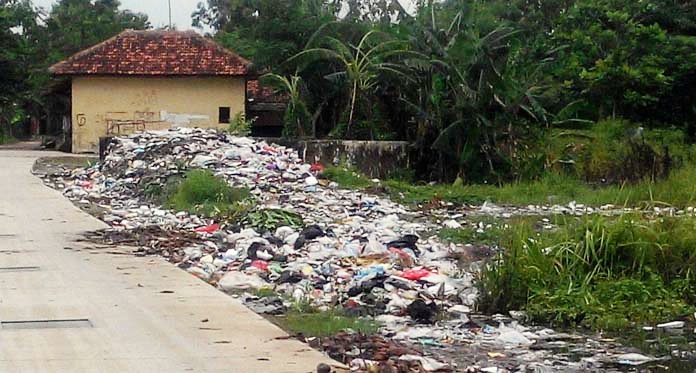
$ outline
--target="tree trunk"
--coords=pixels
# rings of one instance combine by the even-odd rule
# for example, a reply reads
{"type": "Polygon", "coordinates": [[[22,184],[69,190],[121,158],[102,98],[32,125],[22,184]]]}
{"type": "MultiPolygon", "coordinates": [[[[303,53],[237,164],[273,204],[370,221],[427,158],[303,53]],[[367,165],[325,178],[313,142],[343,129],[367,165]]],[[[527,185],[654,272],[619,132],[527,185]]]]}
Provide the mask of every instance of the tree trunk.
{"type": "Polygon", "coordinates": [[[498,176],[497,181],[500,186],[501,182],[499,177],[496,173],[493,165],[492,158],[490,154],[490,150],[492,147],[492,145],[488,131],[488,130],[484,124],[483,129],[484,140],[485,144],[482,147],[482,149],[489,167],[489,171],[491,174],[491,176],[498,176]]]}
{"type": "Polygon", "coordinates": [[[351,103],[348,122],[347,127],[346,133],[346,137],[350,138],[351,132],[352,124],[356,101],[358,85],[357,79],[353,85],[353,89],[351,103]]]}
{"type": "Polygon", "coordinates": [[[324,98],[324,99],[318,106],[311,118],[312,124],[312,137],[316,139],[317,137],[317,122],[320,115],[324,106],[327,102],[327,98],[324,98]]]}

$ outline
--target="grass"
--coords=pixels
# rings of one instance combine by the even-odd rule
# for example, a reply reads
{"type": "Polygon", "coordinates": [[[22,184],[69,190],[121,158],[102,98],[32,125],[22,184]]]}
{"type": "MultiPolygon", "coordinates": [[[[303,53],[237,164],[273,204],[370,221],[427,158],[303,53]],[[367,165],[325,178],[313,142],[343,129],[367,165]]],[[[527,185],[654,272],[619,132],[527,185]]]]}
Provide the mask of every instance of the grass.
{"type": "Polygon", "coordinates": [[[337,166],[331,166],[324,169],[323,174],[326,178],[337,183],[341,187],[347,189],[363,189],[373,185],[372,181],[354,169],[349,167],[337,166]]]}
{"type": "Polygon", "coordinates": [[[594,187],[570,176],[548,173],[539,180],[513,183],[499,186],[481,184],[455,186],[446,184],[428,185],[415,185],[401,181],[388,180],[385,184],[391,196],[402,203],[413,204],[423,204],[435,201],[441,201],[462,204],[480,204],[486,201],[502,204],[524,205],[563,204],[573,201],[592,206],[599,206],[607,204],[643,207],[655,205],[669,205],[677,207],[691,206],[696,203],[696,166],[690,164],[671,173],[668,178],[658,181],[647,180],[633,184],[598,186],[594,187]]]}
{"type": "Polygon", "coordinates": [[[179,211],[186,211],[205,216],[223,218],[230,220],[239,220],[253,208],[254,204],[248,189],[244,188],[235,188],[231,186],[223,179],[206,170],[191,170],[186,173],[183,179],[176,178],[167,182],[164,187],[157,185],[150,190],[146,187],[146,194],[158,196],[166,200],[166,206],[179,211]]]}
{"type": "Polygon", "coordinates": [[[478,223],[474,222],[470,223],[473,225],[466,225],[460,228],[443,228],[438,233],[439,238],[448,242],[460,244],[475,244],[492,245],[496,243],[504,227],[501,221],[497,221],[487,222],[481,222],[484,228],[479,228],[478,223]]]}
{"type": "Polygon", "coordinates": [[[633,324],[652,324],[686,317],[696,309],[696,217],[648,219],[633,215],[625,215],[617,218],[599,217],[573,218],[554,232],[539,235],[529,223],[521,223],[504,232],[499,242],[507,249],[482,272],[479,283],[481,290],[481,309],[488,312],[501,312],[524,309],[534,321],[566,326],[583,326],[598,329],[620,329],[633,324]]]}
{"type": "MultiPolygon", "coordinates": [[[[501,237],[505,237],[506,231],[517,225],[524,224],[529,224],[536,226],[539,222],[539,217],[535,216],[515,216],[507,219],[482,216],[470,220],[460,228],[442,228],[437,234],[439,238],[445,241],[458,244],[479,244],[491,246],[500,244],[501,237]]],[[[554,224],[563,223],[556,217],[551,217],[554,224]]]]}
{"type": "Polygon", "coordinates": [[[277,294],[274,289],[273,289],[269,287],[264,287],[262,288],[256,289],[252,291],[253,295],[254,295],[260,298],[265,298],[270,297],[278,295],[277,294]]]}
{"type": "MultiPolygon", "coordinates": [[[[459,204],[479,204],[488,201],[500,204],[529,205],[567,204],[572,201],[592,206],[610,205],[635,207],[662,206],[686,207],[696,204],[696,164],[687,164],[671,173],[667,179],[655,181],[646,180],[633,184],[593,186],[571,176],[548,172],[538,180],[511,183],[501,186],[482,184],[465,185],[433,184],[418,185],[400,180],[386,180],[384,184],[391,197],[402,203],[414,205],[426,204],[435,201],[449,202],[459,204]]],[[[363,189],[374,185],[367,178],[352,170],[337,167],[328,169],[327,177],[346,189],[363,189]]]]}
{"type": "Polygon", "coordinates": [[[372,334],[377,332],[379,327],[377,324],[369,320],[343,314],[340,310],[331,310],[323,312],[304,313],[298,312],[290,312],[285,317],[277,319],[281,326],[292,333],[297,334],[301,334],[307,337],[325,337],[334,335],[341,331],[350,330],[360,333],[367,334],[372,334]]]}
{"type": "Polygon", "coordinates": [[[0,145],[9,144],[10,144],[14,143],[18,141],[17,139],[9,135],[0,132],[0,145]]]}

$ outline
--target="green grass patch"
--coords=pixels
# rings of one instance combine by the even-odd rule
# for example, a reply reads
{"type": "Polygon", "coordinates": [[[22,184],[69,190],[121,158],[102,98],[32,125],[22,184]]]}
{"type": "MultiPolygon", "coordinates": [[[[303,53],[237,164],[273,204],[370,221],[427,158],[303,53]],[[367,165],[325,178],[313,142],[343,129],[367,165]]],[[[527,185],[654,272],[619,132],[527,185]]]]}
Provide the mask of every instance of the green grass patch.
{"type": "Polygon", "coordinates": [[[277,294],[274,289],[273,289],[269,287],[264,287],[252,291],[252,294],[260,298],[265,298],[270,297],[278,295],[277,294]]]}
{"type": "MultiPolygon", "coordinates": [[[[517,216],[506,219],[482,216],[471,220],[460,228],[443,228],[437,234],[439,238],[445,241],[458,244],[468,244],[499,245],[503,244],[508,231],[516,225],[523,224],[530,224],[534,226],[538,225],[539,221],[539,217],[533,216],[517,216]]],[[[553,223],[559,219],[552,216],[553,223]]]]}
{"type": "Polygon", "coordinates": [[[16,143],[18,140],[12,136],[0,132],[0,145],[16,143]]]}
{"type": "Polygon", "coordinates": [[[636,215],[626,215],[616,218],[599,217],[571,218],[556,231],[539,234],[530,223],[521,223],[504,233],[504,253],[486,268],[481,275],[479,283],[481,290],[481,309],[491,313],[523,309],[536,321],[565,326],[582,326],[599,329],[620,329],[632,324],[654,323],[686,317],[696,309],[696,219],[691,217],[648,220],[636,215]]]}
{"type": "Polygon", "coordinates": [[[331,166],[324,169],[322,173],[326,178],[337,183],[341,188],[350,189],[361,189],[369,187],[373,185],[372,181],[354,169],[349,167],[337,166],[331,166]]]}
{"type": "Polygon", "coordinates": [[[299,334],[309,337],[325,337],[334,335],[341,331],[350,330],[360,333],[367,334],[372,334],[377,332],[379,327],[375,322],[365,319],[352,316],[348,316],[337,310],[329,310],[331,311],[309,313],[291,312],[284,317],[276,319],[283,327],[292,333],[299,334]]]}
{"type": "MultiPolygon", "coordinates": [[[[223,178],[216,176],[208,170],[191,170],[186,173],[183,179],[176,179],[168,181],[160,191],[167,199],[166,206],[179,211],[186,211],[204,216],[225,218],[229,220],[239,220],[253,208],[254,204],[248,189],[244,188],[235,188],[229,185],[223,178]]],[[[155,195],[158,191],[151,191],[155,195]]]]}
{"type": "Polygon", "coordinates": [[[502,230],[505,228],[498,226],[490,226],[482,229],[476,226],[465,226],[461,228],[444,228],[438,232],[438,237],[443,240],[454,243],[461,244],[477,244],[492,245],[497,244],[502,230]]]}
{"type": "Polygon", "coordinates": [[[609,204],[620,206],[643,207],[657,205],[668,205],[678,207],[690,206],[696,204],[696,165],[688,164],[670,174],[668,178],[658,181],[646,180],[633,184],[598,186],[591,186],[571,176],[549,173],[538,180],[512,183],[499,186],[481,184],[456,186],[444,184],[430,185],[415,185],[401,181],[389,180],[384,182],[392,198],[407,204],[423,204],[435,201],[442,201],[456,203],[480,204],[486,201],[502,204],[524,205],[563,204],[573,201],[592,206],[598,206],[609,204]]]}

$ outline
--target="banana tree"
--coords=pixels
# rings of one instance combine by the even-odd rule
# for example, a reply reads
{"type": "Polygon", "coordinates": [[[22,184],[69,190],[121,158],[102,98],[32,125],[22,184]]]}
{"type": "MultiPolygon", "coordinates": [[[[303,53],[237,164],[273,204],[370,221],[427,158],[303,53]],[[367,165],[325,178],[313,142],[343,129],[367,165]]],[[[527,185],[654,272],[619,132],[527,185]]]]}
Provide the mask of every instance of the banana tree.
{"type": "MultiPolygon", "coordinates": [[[[514,145],[518,125],[529,122],[546,123],[549,119],[540,100],[546,90],[540,68],[545,62],[518,53],[517,30],[503,24],[493,25],[484,33],[480,33],[487,28],[478,26],[478,13],[469,9],[461,9],[452,15],[448,23],[441,25],[431,5],[429,17],[422,17],[423,22],[417,23],[411,43],[415,49],[430,57],[430,64],[418,64],[411,66],[418,83],[410,97],[404,97],[403,101],[420,117],[419,132],[428,134],[428,146],[439,154],[455,161],[458,166],[457,176],[465,179],[477,172],[495,177],[500,160],[505,161],[516,152],[514,145]],[[510,151],[503,151],[507,146],[510,151]]],[[[444,167],[441,172],[448,173],[444,167]]],[[[417,139],[427,137],[419,135],[417,139]]]]}
{"type": "Polygon", "coordinates": [[[364,34],[356,45],[342,41],[332,36],[318,37],[325,28],[320,28],[310,40],[307,48],[289,59],[289,63],[305,63],[320,60],[335,62],[339,66],[338,70],[325,76],[328,80],[338,83],[345,83],[349,88],[349,95],[348,118],[346,130],[346,135],[351,137],[358,104],[363,95],[373,92],[383,74],[390,73],[404,76],[398,63],[388,62],[391,58],[408,52],[403,41],[391,39],[377,30],[373,30],[364,34]],[[314,40],[318,40],[317,47],[312,47],[314,40]]]}
{"type": "MultiPolygon", "coordinates": [[[[261,77],[262,81],[275,87],[279,93],[284,93],[288,95],[288,104],[285,114],[285,120],[284,135],[287,136],[293,135],[303,137],[307,136],[307,122],[311,119],[307,108],[302,97],[302,77],[295,75],[287,77],[277,74],[269,73],[261,77]]],[[[312,126],[312,136],[316,136],[316,130],[314,124],[312,126]]]]}

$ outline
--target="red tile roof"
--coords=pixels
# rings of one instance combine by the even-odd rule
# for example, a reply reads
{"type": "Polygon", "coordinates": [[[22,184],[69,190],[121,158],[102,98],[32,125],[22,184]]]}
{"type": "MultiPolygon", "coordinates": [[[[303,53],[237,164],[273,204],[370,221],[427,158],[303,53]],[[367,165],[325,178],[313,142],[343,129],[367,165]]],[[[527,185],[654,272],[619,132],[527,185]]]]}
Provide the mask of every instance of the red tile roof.
{"type": "Polygon", "coordinates": [[[260,84],[259,80],[255,79],[247,80],[246,87],[247,85],[247,99],[254,102],[277,103],[284,103],[288,101],[288,95],[285,93],[277,93],[273,88],[268,86],[264,86],[260,84]]]}
{"type": "Polygon", "coordinates": [[[204,37],[193,31],[169,31],[155,30],[141,31],[127,30],[103,42],[77,53],[69,58],[50,67],[49,71],[56,75],[188,75],[248,75],[250,62],[209,39],[204,37]]]}

